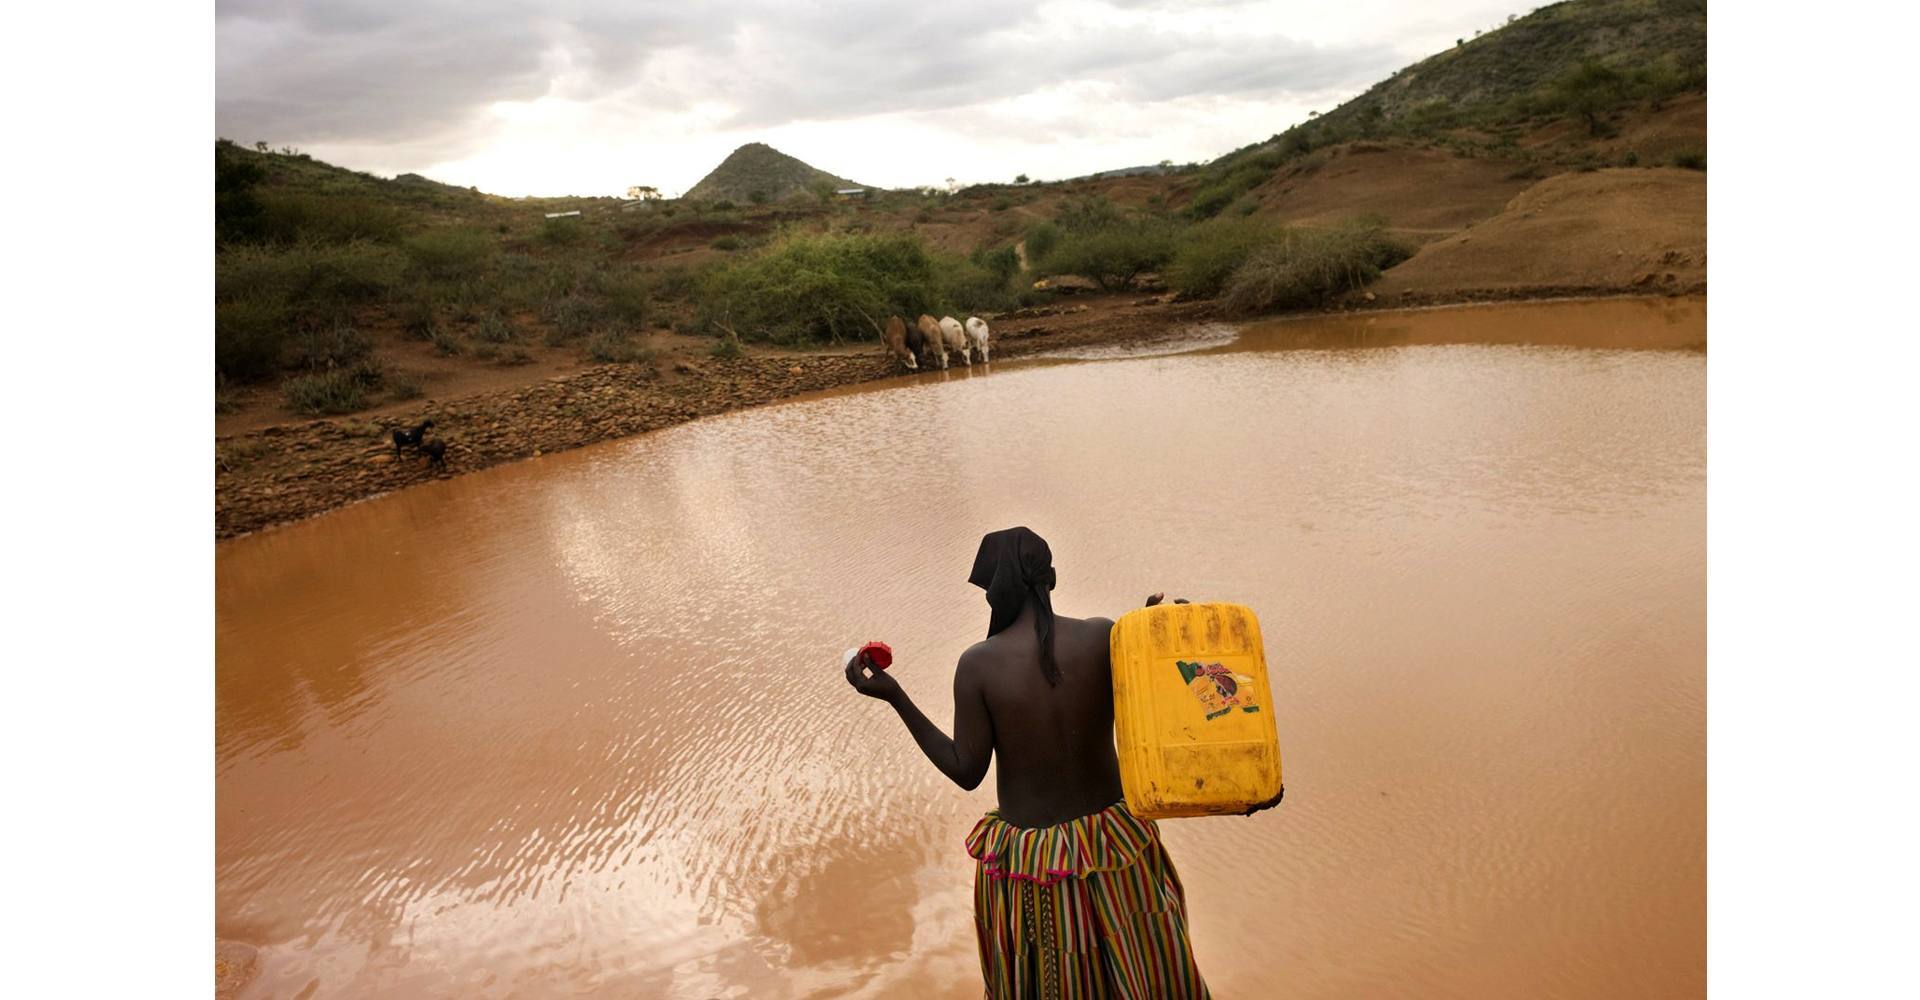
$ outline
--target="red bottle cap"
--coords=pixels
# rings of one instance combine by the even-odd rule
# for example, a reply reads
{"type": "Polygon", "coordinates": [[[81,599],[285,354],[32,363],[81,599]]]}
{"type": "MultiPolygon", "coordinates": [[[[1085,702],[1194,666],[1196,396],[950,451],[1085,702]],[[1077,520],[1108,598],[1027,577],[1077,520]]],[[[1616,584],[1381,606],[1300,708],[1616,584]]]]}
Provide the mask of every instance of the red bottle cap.
{"type": "Polygon", "coordinates": [[[885,642],[868,642],[860,648],[859,652],[865,654],[874,668],[884,670],[891,666],[893,655],[889,646],[885,642]]]}

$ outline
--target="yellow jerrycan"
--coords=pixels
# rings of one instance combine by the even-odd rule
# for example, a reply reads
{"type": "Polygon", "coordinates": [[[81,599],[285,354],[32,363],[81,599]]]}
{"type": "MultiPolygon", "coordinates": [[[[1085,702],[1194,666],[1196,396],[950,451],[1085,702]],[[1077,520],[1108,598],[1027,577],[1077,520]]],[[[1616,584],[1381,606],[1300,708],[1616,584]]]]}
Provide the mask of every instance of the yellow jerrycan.
{"type": "Polygon", "coordinates": [[[1133,610],[1115,621],[1110,640],[1117,748],[1125,799],[1134,815],[1152,819],[1202,815],[1243,814],[1277,803],[1283,788],[1275,718],[1258,621],[1251,609],[1232,603],[1165,604],[1133,610]]]}

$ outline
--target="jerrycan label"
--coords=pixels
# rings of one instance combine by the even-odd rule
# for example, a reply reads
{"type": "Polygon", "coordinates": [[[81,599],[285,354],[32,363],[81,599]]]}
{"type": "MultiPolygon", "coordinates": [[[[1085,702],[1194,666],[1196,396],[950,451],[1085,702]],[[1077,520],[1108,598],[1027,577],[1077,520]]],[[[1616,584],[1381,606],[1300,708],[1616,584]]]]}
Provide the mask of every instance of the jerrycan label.
{"type": "Polygon", "coordinates": [[[1236,710],[1246,713],[1259,712],[1260,708],[1253,686],[1253,678],[1245,674],[1235,672],[1219,662],[1176,661],[1175,665],[1183,682],[1201,706],[1205,719],[1209,721],[1228,715],[1236,710]]]}

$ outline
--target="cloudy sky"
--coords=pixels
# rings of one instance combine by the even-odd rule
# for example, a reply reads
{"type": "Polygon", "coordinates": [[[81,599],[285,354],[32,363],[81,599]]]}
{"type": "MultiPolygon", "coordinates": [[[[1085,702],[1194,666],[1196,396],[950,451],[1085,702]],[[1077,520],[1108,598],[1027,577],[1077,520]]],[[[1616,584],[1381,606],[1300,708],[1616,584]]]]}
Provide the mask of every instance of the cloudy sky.
{"type": "Polygon", "coordinates": [[[329,162],[385,175],[410,171],[504,195],[617,194],[633,183],[681,193],[740,143],[760,140],[836,174],[881,187],[1068,176],[1142,163],[1202,161],[1284,129],[1313,110],[1326,110],[1408,64],[1536,4],[1474,0],[1251,0],[944,0],[940,2],[699,0],[218,0],[216,8],[216,126],[223,138],[299,148],[329,162]]]}

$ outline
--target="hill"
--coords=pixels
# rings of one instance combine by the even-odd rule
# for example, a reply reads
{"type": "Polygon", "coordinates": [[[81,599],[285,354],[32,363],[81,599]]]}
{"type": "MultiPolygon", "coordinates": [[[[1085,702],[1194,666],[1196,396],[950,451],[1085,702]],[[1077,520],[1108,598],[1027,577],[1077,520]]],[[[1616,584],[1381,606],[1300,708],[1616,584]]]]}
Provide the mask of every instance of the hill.
{"type": "Polygon", "coordinates": [[[749,143],[738,148],[684,195],[685,199],[699,201],[732,201],[738,203],[760,203],[783,200],[798,195],[810,195],[822,186],[840,189],[865,186],[819,169],[762,143],[749,143]]]}

